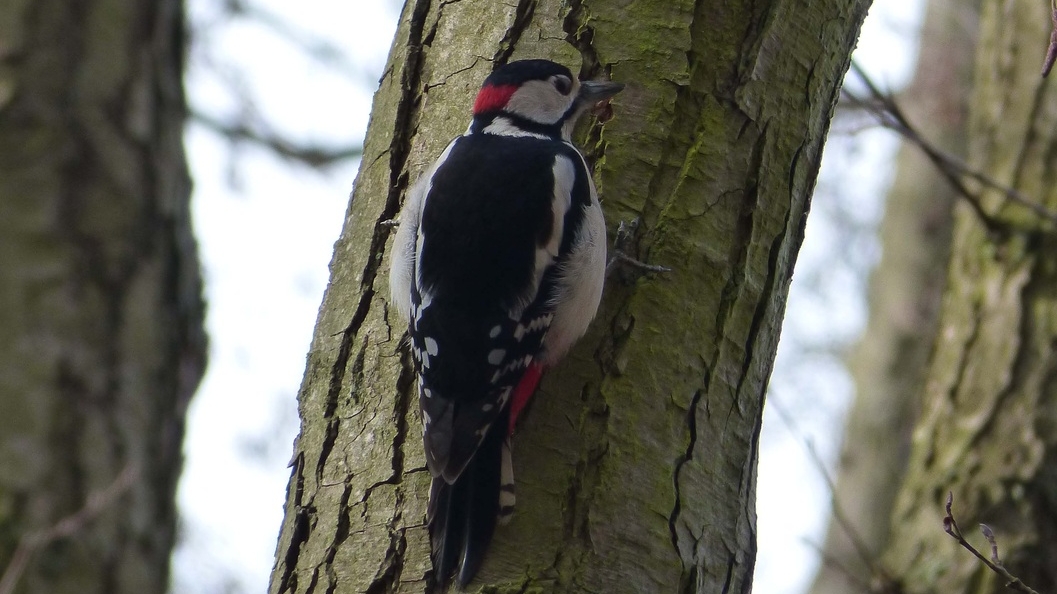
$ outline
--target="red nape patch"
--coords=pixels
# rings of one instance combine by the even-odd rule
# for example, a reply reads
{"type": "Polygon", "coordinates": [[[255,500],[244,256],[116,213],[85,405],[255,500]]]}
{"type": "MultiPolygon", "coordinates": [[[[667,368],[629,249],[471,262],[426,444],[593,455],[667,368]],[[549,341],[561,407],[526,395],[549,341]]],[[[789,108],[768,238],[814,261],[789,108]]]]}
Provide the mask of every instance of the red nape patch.
{"type": "Polygon", "coordinates": [[[510,405],[510,413],[509,434],[513,434],[516,422],[519,416],[535,392],[540,381],[543,370],[543,366],[537,363],[531,363],[513,392],[512,399],[510,405]]]}
{"type": "Polygon", "coordinates": [[[473,109],[474,114],[478,114],[487,112],[500,110],[505,107],[510,98],[517,89],[517,85],[501,85],[493,86],[489,85],[481,89],[476,98],[473,109]]]}

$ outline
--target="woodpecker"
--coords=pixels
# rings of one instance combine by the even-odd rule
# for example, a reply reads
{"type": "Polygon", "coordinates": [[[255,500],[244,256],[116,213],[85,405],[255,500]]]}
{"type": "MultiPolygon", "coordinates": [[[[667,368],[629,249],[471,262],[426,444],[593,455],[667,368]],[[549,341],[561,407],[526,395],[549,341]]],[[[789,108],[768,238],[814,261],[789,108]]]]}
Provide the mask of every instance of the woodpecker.
{"type": "Polygon", "coordinates": [[[569,139],[578,117],[591,110],[609,119],[608,100],[625,86],[616,82],[578,81],[567,67],[545,60],[522,60],[502,65],[486,78],[474,101],[472,120],[465,134],[454,139],[411,190],[400,213],[390,274],[391,304],[409,323],[410,348],[417,379],[427,465],[433,478],[427,513],[436,581],[444,590],[458,568],[456,580],[462,588],[476,575],[498,523],[509,519],[515,503],[510,438],[519,415],[535,391],[544,369],[554,365],[586,331],[600,301],[606,265],[606,229],[587,161],[569,139]]]}

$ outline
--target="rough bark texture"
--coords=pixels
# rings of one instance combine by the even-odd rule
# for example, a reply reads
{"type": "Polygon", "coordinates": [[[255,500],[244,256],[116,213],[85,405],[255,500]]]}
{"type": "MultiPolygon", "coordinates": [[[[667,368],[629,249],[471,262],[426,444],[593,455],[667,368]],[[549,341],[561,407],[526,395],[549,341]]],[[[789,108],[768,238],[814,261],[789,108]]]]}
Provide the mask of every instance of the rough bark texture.
{"type": "Polygon", "coordinates": [[[6,0],[0,4],[0,570],[9,564],[18,539],[49,527],[84,506],[89,495],[105,488],[130,464],[138,478],[118,500],[74,534],[34,553],[16,591],[27,593],[162,593],[167,590],[169,558],[175,535],[175,488],[180,466],[185,407],[204,368],[205,348],[199,267],[189,219],[190,186],[182,146],[183,3],[178,0],[91,0],[6,0]]]}
{"type": "MultiPolygon", "coordinates": [[[[955,515],[981,551],[989,547],[973,528],[982,521],[994,528],[1006,567],[1042,592],[1057,583],[1057,399],[1057,237],[1052,224],[990,190],[985,193],[985,208],[996,219],[990,231],[967,207],[957,208],[948,284],[924,396],[922,417],[914,432],[908,472],[892,517],[893,536],[884,562],[901,578],[907,591],[980,594],[1006,591],[1001,581],[942,531],[943,504],[948,491],[953,491],[955,515]]],[[[969,151],[973,167],[1054,209],[1057,205],[1057,88],[1039,77],[1040,59],[1048,38],[1048,6],[1012,0],[987,0],[983,5],[969,128],[969,151]]]]}
{"type": "Polygon", "coordinates": [[[474,589],[489,592],[749,592],[755,554],[754,470],[761,412],[791,274],[832,109],[868,1],[847,0],[750,4],[529,0],[510,5],[483,0],[452,2],[408,1],[375,102],[360,174],[332,266],[299,399],[303,427],[293,455],[293,470],[271,592],[424,592],[432,579],[424,517],[428,486],[409,361],[399,343],[404,328],[385,303],[390,227],[379,224],[396,215],[404,190],[452,137],[464,131],[473,96],[494,63],[524,57],[549,56],[593,76],[605,70],[629,87],[615,100],[616,120],[586,134],[611,230],[621,220],[641,219],[636,255],[674,268],[667,276],[633,280],[611,279],[596,323],[567,360],[549,374],[513,445],[519,504],[512,524],[500,529],[474,589]]]}
{"type": "MultiPolygon", "coordinates": [[[[889,535],[889,520],[907,463],[911,430],[916,420],[935,329],[949,255],[955,190],[914,145],[904,145],[897,156],[895,177],[887,195],[885,215],[879,231],[883,254],[870,279],[869,302],[870,312],[867,326],[848,362],[855,383],[856,397],[848,415],[833,498],[847,524],[831,519],[822,554],[823,561],[810,592],[814,594],[847,594],[861,591],[872,579],[869,563],[862,556],[859,545],[875,560],[886,548],[889,535]]],[[[930,0],[922,27],[915,78],[898,100],[919,131],[943,150],[964,159],[967,115],[978,10],[974,4],[956,0],[930,0]]]]}

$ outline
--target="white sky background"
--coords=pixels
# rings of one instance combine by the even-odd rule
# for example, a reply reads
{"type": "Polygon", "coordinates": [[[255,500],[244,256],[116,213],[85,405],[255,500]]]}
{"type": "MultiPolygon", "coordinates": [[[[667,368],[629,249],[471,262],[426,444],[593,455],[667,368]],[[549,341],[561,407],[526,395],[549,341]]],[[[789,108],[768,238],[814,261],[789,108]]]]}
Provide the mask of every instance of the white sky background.
{"type": "MultiPolygon", "coordinates": [[[[760,594],[799,594],[808,588],[820,562],[818,551],[824,540],[831,494],[810,448],[827,464],[827,472],[833,477],[842,439],[844,416],[853,396],[854,385],[841,357],[855,343],[867,320],[866,276],[882,255],[876,232],[884,212],[884,196],[891,182],[893,158],[900,144],[892,132],[872,127],[853,134],[835,128],[827,140],[823,161],[791,287],[783,330],[765,407],[757,485],[758,551],[754,591],[760,594]]],[[[897,89],[909,83],[917,55],[917,39],[924,8],[924,0],[876,0],[863,28],[854,58],[882,89],[897,89]]],[[[851,75],[848,87],[861,89],[851,75]]]]}
{"type": "MultiPolygon", "coordinates": [[[[229,144],[199,125],[190,125],[186,142],[195,185],[193,213],[206,280],[210,361],[205,379],[191,406],[185,445],[186,463],[178,497],[181,513],[180,544],[173,560],[173,594],[265,593],[289,476],[287,463],[298,427],[296,397],[317,312],[329,274],[327,266],[341,226],[358,161],[321,173],[280,160],[264,150],[245,146],[233,153],[229,144]]],[[[880,253],[872,229],[880,219],[895,141],[887,132],[872,130],[849,137],[831,136],[795,276],[764,422],[758,488],[758,553],[755,591],[760,594],[796,594],[803,591],[819,560],[806,541],[821,542],[829,495],[803,444],[809,439],[827,461],[836,458],[842,418],[853,388],[838,355],[820,351],[819,347],[851,344],[865,322],[863,267],[874,265],[880,253]],[[856,231],[843,230],[836,221],[851,222],[856,231]],[[776,411],[794,419],[792,428],[776,411]]],[[[195,43],[186,84],[193,108],[218,117],[249,112],[294,139],[336,147],[356,143],[365,133],[372,96],[386,58],[400,8],[395,1],[251,0],[307,40],[317,36],[345,53],[338,72],[253,19],[222,20],[220,0],[188,0],[195,43]],[[232,82],[250,91],[254,106],[240,105],[228,90],[232,82]]],[[[883,84],[902,86],[911,74],[921,0],[878,1],[863,30],[856,59],[883,84]]]]}

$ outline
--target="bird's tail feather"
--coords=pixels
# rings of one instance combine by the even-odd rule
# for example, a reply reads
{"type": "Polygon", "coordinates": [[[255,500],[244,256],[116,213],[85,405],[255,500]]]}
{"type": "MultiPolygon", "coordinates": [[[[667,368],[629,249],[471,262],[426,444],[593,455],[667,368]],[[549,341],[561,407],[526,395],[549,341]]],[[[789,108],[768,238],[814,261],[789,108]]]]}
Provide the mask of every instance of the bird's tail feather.
{"type": "Polygon", "coordinates": [[[492,539],[497,522],[508,520],[513,510],[513,476],[507,432],[509,422],[505,411],[494,423],[471,460],[454,483],[449,484],[441,477],[435,477],[432,482],[428,513],[433,560],[436,582],[443,592],[458,568],[457,581],[461,588],[471,581],[479,569],[492,539]]]}
{"type": "Polygon", "coordinates": [[[512,462],[512,454],[509,434],[502,444],[502,453],[500,479],[499,502],[497,521],[501,524],[508,524],[512,517],[516,501],[514,477],[512,462]]]}

